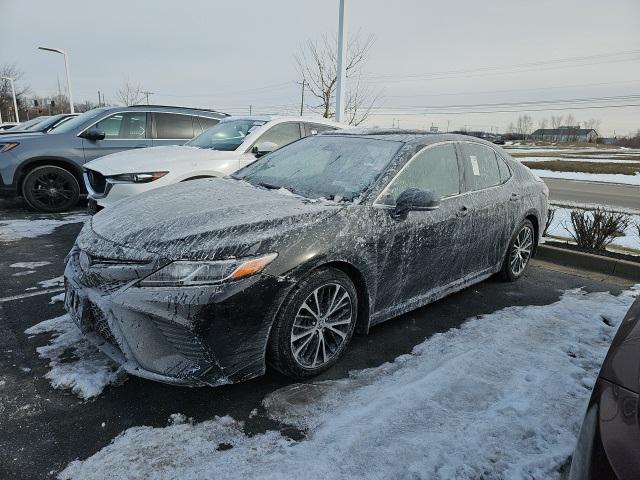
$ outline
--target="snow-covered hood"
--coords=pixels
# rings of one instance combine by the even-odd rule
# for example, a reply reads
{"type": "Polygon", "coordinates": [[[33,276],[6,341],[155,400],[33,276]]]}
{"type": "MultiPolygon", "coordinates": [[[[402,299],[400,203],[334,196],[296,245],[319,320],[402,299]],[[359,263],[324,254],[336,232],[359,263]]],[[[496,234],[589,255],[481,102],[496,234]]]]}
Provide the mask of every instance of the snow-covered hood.
{"type": "Polygon", "coordinates": [[[135,149],[115,153],[98,158],[85,164],[85,168],[94,170],[104,175],[114,175],[126,173],[135,173],[166,170],[170,171],[172,166],[179,165],[183,169],[188,166],[189,162],[196,163],[203,160],[209,161],[237,159],[241,154],[235,151],[219,151],[194,147],[173,145],[135,149]]]}
{"type": "Polygon", "coordinates": [[[247,183],[230,179],[213,178],[181,183],[149,191],[100,212],[93,217],[90,226],[91,232],[83,231],[79,238],[80,248],[86,248],[96,255],[110,257],[110,252],[98,249],[110,249],[109,244],[131,250],[156,254],[168,259],[208,259],[235,256],[253,255],[287,244],[287,240],[312,226],[320,227],[319,222],[339,211],[342,207],[330,202],[310,202],[300,197],[287,193],[255,187],[247,183]],[[95,239],[96,235],[106,242],[95,239]]]}

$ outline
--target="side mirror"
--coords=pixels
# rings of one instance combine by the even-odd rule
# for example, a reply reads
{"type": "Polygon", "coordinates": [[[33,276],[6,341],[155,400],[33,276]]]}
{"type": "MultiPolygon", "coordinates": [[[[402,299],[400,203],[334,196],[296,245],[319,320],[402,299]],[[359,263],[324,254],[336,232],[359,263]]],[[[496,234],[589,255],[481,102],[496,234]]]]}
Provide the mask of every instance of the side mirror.
{"type": "Polygon", "coordinates": [[[93,141],[102,140],[104,139],[106,135],[104,131],[96,128],[91,128],[84,132],[82,136],[87,139],[93,141]]]}
{"type": "Polygon", "coordinates": [[[438,196],[431,190],[423,190],[416,188],[408,188],[399,195],[396,201],[396,205],[392,212],[392,216],[395,218],[405,217],[410,211],[431,211],[439,208],[440,200],[438,196]]]}
{"type": "Polygon", "coordinates": [[[276,143],[266,141],[260,143],[253,147],[252,152],[256,157],[260,157],[274,151],[279,147],[276,143]]]}

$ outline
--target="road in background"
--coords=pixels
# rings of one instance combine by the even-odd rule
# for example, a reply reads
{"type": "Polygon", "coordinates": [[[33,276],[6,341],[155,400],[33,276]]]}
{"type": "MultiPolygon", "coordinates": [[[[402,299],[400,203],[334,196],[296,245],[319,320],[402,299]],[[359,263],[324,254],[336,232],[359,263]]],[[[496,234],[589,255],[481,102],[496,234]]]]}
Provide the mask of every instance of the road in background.
{"type": "Polygon", "coordinates": [[[638,186],[598,182],[593,182],[547,178],[543,179],[549,188],[550,192],[550,200],[555,201],[574,202],[578,203],[599,204],[614,207],[619,207],[640,210],[640,187],[638,186]]]}

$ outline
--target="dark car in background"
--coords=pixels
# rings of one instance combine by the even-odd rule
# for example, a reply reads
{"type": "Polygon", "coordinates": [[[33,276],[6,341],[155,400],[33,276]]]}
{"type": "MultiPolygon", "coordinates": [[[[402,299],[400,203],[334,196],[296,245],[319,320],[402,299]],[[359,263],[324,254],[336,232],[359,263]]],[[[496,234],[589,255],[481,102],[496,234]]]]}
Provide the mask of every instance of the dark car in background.
{"type": "Polygon", "coordinates": [[[85,193],[81,167],[84,163],[104,155],[130,149],[164,145],[179,145],[212,126],[228,115],[211,110],[178,107],[139,105],[140,106],[98,108],[84,113],[60,125],[45,135],[1,135],[0,140],[0,196],[23,196],[28,205],[36,210],[46,212],[59,212],[68,210],[76,204],[81,194],[85,193]]]}
{"type": "Polygon", "coordinates": [[[569,478],[573,480],[634,480],[640,478],[640,297],[634,303],[621,323],[603,364],[594,388],[580,432],[576,449],[574,453],[569,478]]]}
{"type": "Polygon", "coordinates": [[[51,116],[39,117],[32,122],[19,124],[14,127],[14,128],[0,132],[0,135],[13,135],[38,134],[47,133],[65,122],[78,115],[78,114],[65,113],[67,114],[60,114],[51,116]]]}
{"type": "Polygon", "coordinates": [[[282,373],[299,380],[326,370],[340,358],[356,329],[363,332],[380,323],[499,273],[508,281],[522,277],[540,237],[547,218],[548,189],[535,175],[497,146],[472,137],[372,129],[325,133],[300,139],[261,158],[229,177],[195,180],[148,191],[97,213],[84,227],[68,257],[65,272],[65,308],[87,337],[131,374],[169,383],[187,385],[216,385],[248,379],[264,373],[267,362],[282,373]]]}

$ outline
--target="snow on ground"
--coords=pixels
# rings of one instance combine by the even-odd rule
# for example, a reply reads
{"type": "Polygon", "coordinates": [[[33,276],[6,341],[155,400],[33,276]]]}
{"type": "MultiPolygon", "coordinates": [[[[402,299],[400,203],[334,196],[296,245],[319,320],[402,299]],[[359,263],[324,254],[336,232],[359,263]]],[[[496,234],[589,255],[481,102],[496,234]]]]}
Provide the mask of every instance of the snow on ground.
{"type": "Polygon", "coordinates": [[[33,238],[52,233],[57,228],[66,224],[83,222],[89,217],[85,214],[71,214],[55,219],[40,219],[34,220],[26,219],[0,220],[0,241],[8,242],[13,241],[17,241],[24,238],[33,238]]]}
{"type": "MultiPolygon", "coordinates": [[[[567,238],[572,238],[567,229],[573,232],[573,227],[571,223],[570,215],[572,208],[556,207],[552,207],[555,211],[554,218],[547,232],[547,236],[553,236],[567,238]]],[[[640,239],[636,225],[640,225],[640,215],[630,215],[630,221],[629,225],[625,231],[625,236],[617,237],[613,240],[612,245],[640,250],[640,239]]]]}
{"type": "Polygon", "coordinates": [[[41,261],[37,262],[19,262],[9,265],[10,268],[21,268],[30,269],[37,268],[51,264],[51,262],[45,261],[41,261]]]}
{"type": "Polygon", "coordinates": [[[614,157],[607,156],[599,157],[579,158],[581,157],[544,157],[534,156],[528,157],[517,157],[516,159],[521,162],[541,162],[554,161],[573,162],[596,163],[611,163],[624,165],[627,164],[640,162],[640,157],[636,160],[621,160],[614,157]]]}
{"type": "Polygon", "coordinates": [[[43,333],[49,333],[53,335],[48,345],[36,348],[40,357],[49,360],[50,370],[45,376],[54,388],[63,389],[69,389],[82,399],[88,399],[99,395],[107,385],[120,384],[126,379],[126,373],[103,354],[86,339],[68,315],[64,315],[52,319],[46,320],[27,329],[25,333],[32,336],[43,333]]]}
{"type": "Polygon", "coordinates": [[[38,282],[38,283],[41,287],[46,289],[48,288],[63,287],[64,285],[64,276],[59,276],[54,278],[38,282]]]}
{"type": "Polygon", "coordinates": [[[640,173],[636,173],[636,175],[612,174],[596,174],[580,172],[560,172],[545,170],[532,169],[533,173],[542,178],[554,178],[575,180],[601,182],[617,183],[633,185],[640,185],[640,173]]]}
{"type": "Polygon", "coordinates": [[[306,439],[296,442],[273,431],[247,436],[241,423],[226,416],[196,424],[180,422],[163,428],[135,427],[125,430],[112,443],[84,461],[73,461],[58,477],[64,479],[215,479],[278,479],[409,478],[472,479],[481,478],[538,479],[559,478],[558,468],[566,463],[572,451],[593,382],[616,329],[633,300],[639,289],[616,297],[608,293],[586,293],[577,289],[565,292],[557,303],[544,306],[511,307],[467,321],[459,328],[435,335],[391,363],[353,373],[348,379],[294,385],[275,392],[263,400],[267,415],[308,429],[306,439]]]}

